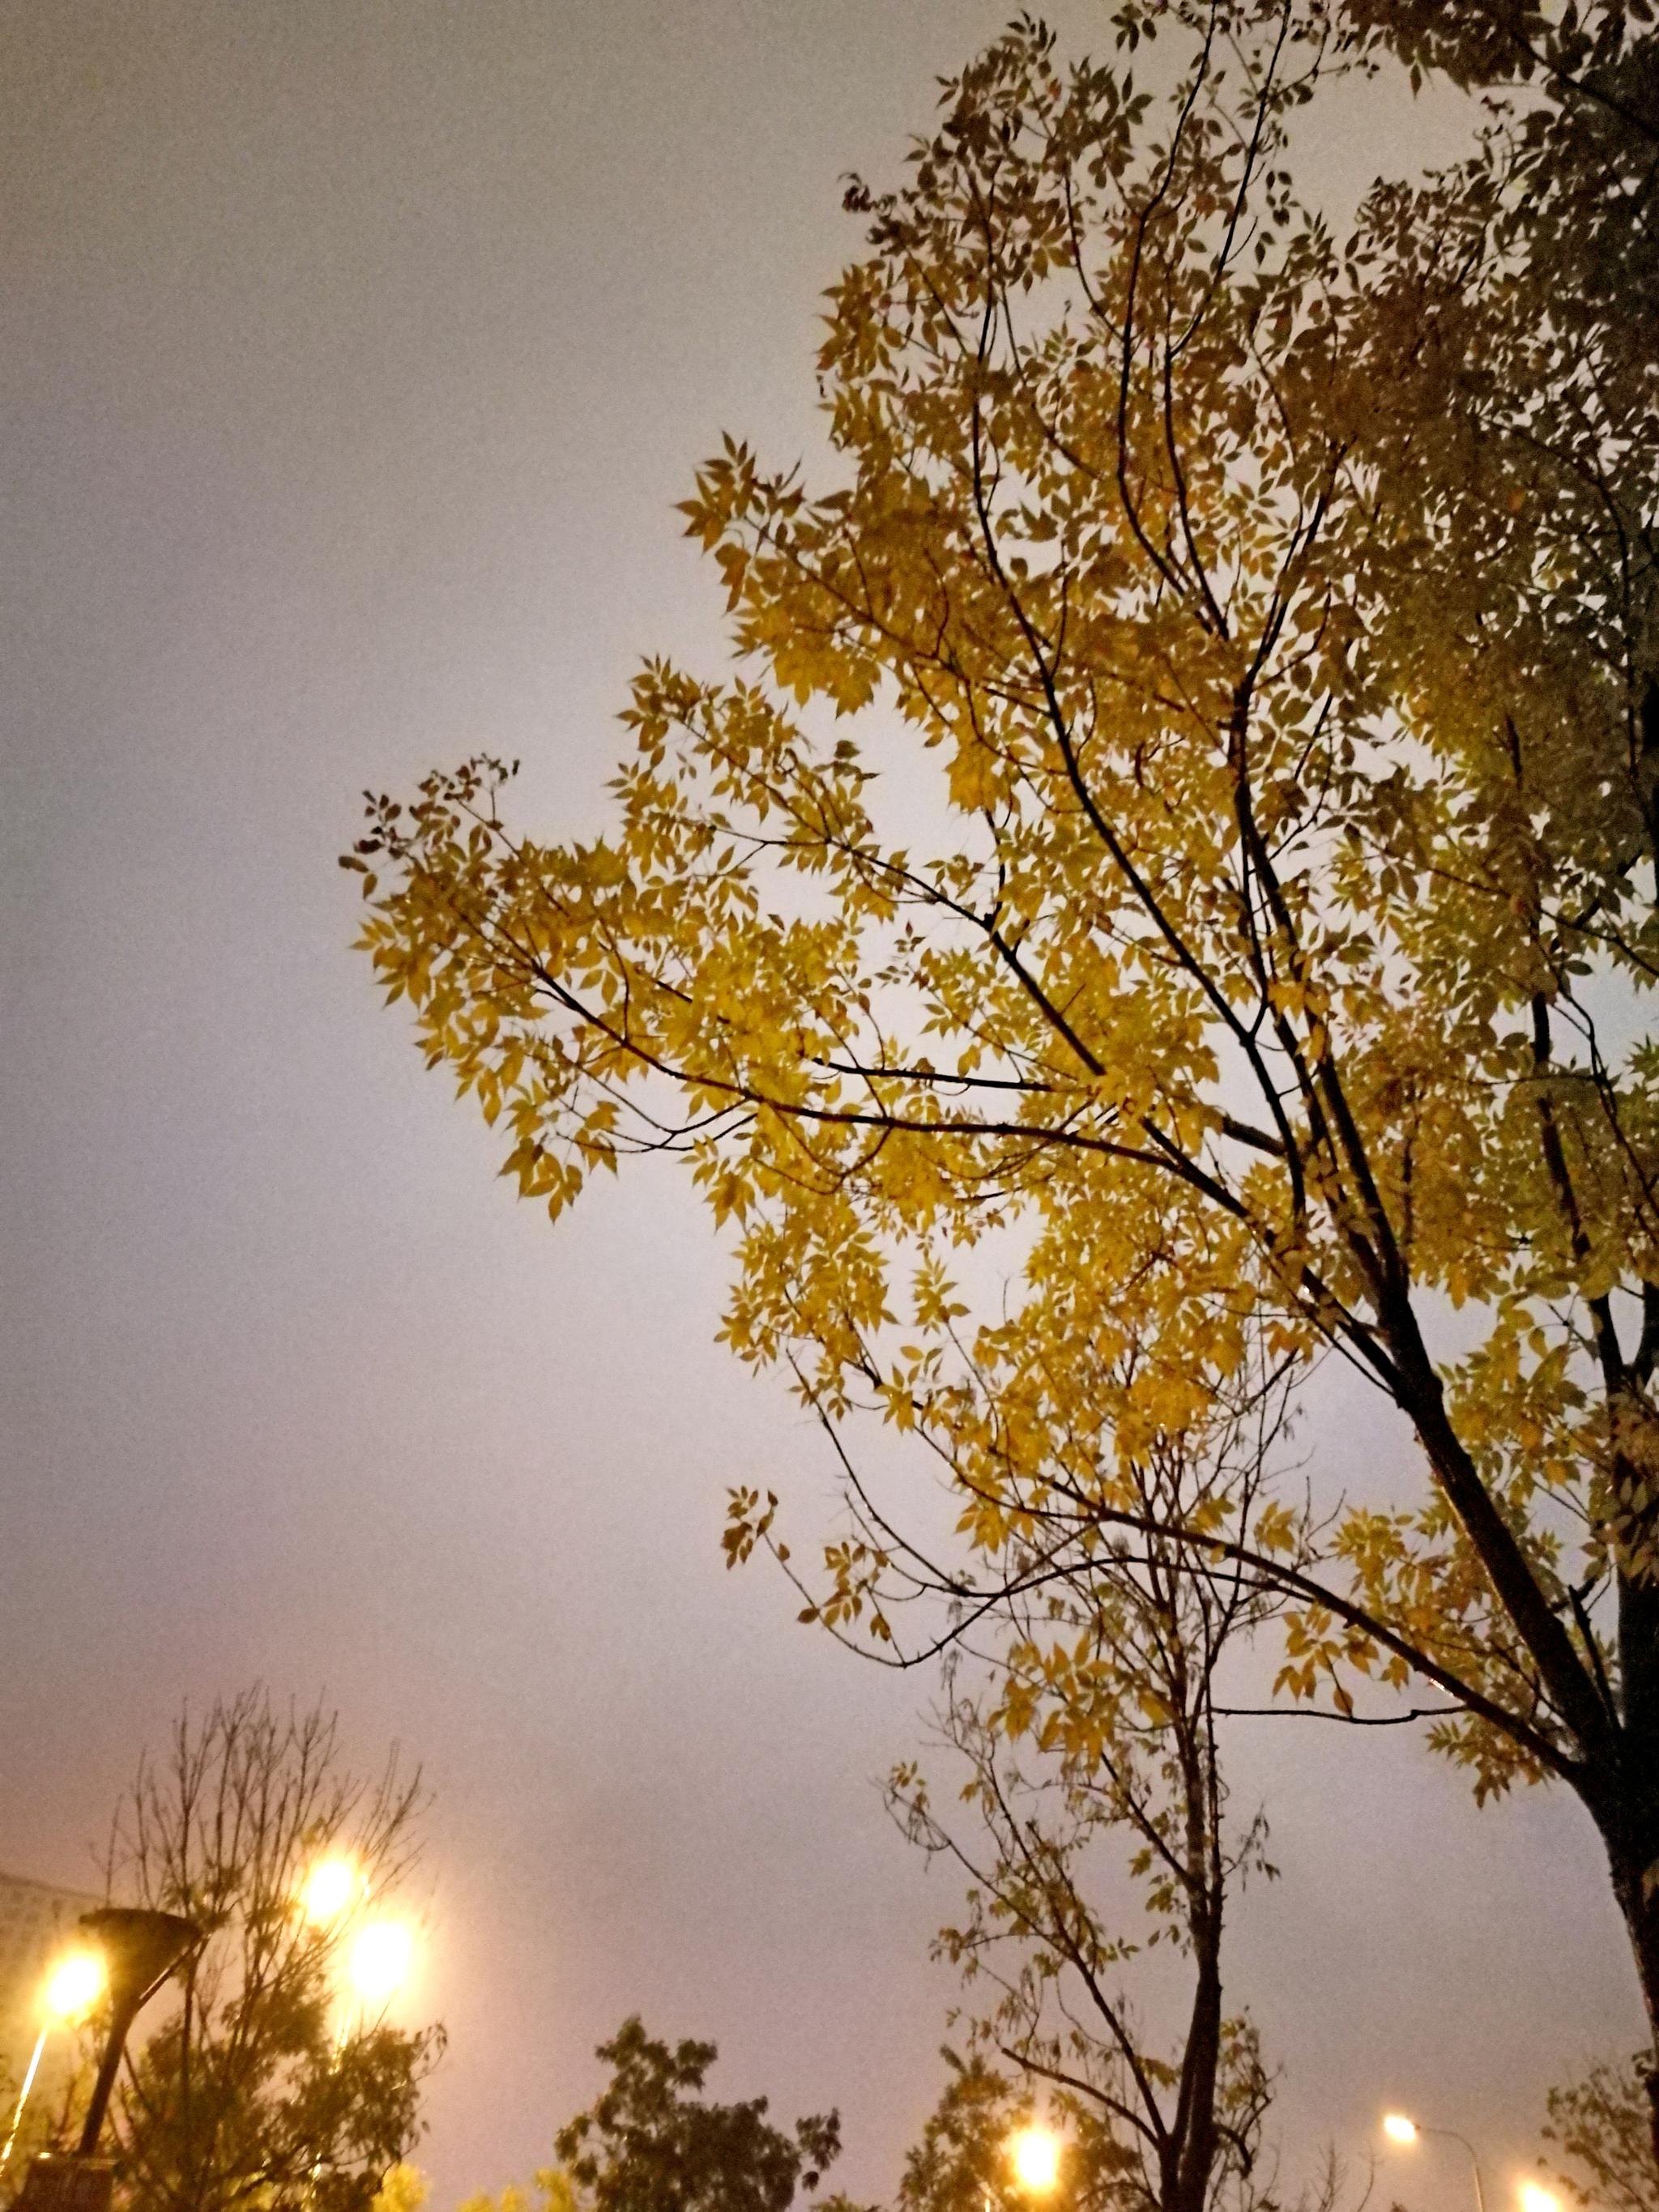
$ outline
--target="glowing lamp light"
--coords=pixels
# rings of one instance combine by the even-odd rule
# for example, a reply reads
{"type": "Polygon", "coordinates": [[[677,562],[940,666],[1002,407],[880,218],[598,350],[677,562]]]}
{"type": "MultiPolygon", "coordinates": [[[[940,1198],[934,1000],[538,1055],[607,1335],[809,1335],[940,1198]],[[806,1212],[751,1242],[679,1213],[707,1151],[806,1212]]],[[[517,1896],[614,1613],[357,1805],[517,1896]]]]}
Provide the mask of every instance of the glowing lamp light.
{"type": "Polygon", "coordinates": [[[368,2004],[386,2004],[407,1978],[412,1960],[413,1942],[408,1928],[394,1921],[374,1921],[364,1926],[351,1944],[347,1962],[349,1978],[358,1996],[368,2004]]]}
{"type": "Polygon", "coordinates": [[[301,1906],[308,1920],[324,1926],[338,1920],[348,1910],[362,1884],[357,1867],[349,1859],[337,1856],[324,1859],[312,1869],[304,1883],[301,1895],[301,1906]]]}
{"type": "MultiPolygon", "coordinates": [[[[1416,2124],[1409,2117],[1399,2112],[1389,2112],[1384,2116],[1382,2124],[1384,2134],[1393,2142],[1402,2146],[1413,2145],[1418,2139],[1419,2131],[1416,2124]]],[[[1545,2207],[1526,2207],[1526,2212],[1545,2212],[1545,2207]]]]}
{"type": "Polygon", "coordinates": [[[106,1978],[105,1964],[94,1951],[82,1951],[70,1954],[58,1963],[47,1978],[44,1996],[46,2008],[52,2016],[66,2022],[80,2019],[92,2009],[104,1992],[106,1978]]]}
{"type": "Polygon", "coordinates": [[[1522,2212],[1562,2212],[1560,2200],[1553,2192],[1533,2180],[1523,2180],[1519,2185],[1517,2194],[1522,2212]]]}
{"type": "MultiPolygon", "coordinates": [[[[1034,2124],[1018,2130],[1010,2142],[1009,2153],[1016,2179],[1023,2189],[1033,2194],[1042,2194],[1053,2190],[1058,2181],[1062,2146],[1060,2137],[1051,2129],[1034,2124]]],[[[1526,2207],[1523,2212],[1534,2212],[1534,2208],[1526,2207]]]]}

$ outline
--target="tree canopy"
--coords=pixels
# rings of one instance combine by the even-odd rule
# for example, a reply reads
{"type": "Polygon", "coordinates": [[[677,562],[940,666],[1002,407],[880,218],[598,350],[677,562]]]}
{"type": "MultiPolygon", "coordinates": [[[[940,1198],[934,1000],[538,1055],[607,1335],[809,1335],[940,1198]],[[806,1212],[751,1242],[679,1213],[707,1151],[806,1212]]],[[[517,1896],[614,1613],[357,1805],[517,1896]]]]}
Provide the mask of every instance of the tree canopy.
{"type": "MultiPolygon", "coordinates": [[[[683,1153],[736,1255],[724,1337],[744,1360],[786,1363],[833,1435],[867,1408],[950,1473],[969,1559],[933,1579],[955,1601],[1042,1556],[1054,1516],[1097,1545],[1166,1537],[1132,1475],[1260,1355],[1302,1376],[1322,1357],[1348,1360],[1415,1432],[1424,1481],[1413,1499],[1352,1498],[1355,1470],[1322,1458],[1312,1498],[1222,1498],[1176,1534],[1290,1601],[1283,1694],[1376,1718],[1409,1686],[1481,1795],[1550,1777],[1575,1789],[1600,1830],[1650,2017],[1659,2029],[1659,1067],[1648,1012],[1659,960],[1659,605],[1655,588],[1657,55],[1647,5],[1195,0],[1121,9],[1116,61],[1062,63],[1047,29],[1023,18],[958,76],[896,187],[849,186],[866,245],[832,289],[817,370],[832,459],[819,484],[727,439],[685,508],[726,586],[736,668],[719,682],[652,661],[635,683],[612,826],[594,842],[538,842],[503,811],[507,767],[484,758],[370,809],[364,942],[390,994],[411,1000],[422,1045],[509,1134],[506,1170],[555,1213],[631,1152],[683,1153]],[[1297,195],[1295,120],[1336,71],[1394,63],[1483,94],[1467,158],[1434,175],[1377,185],[1344,237],[1297,195]]],[[[909,1561],[841,1443],[854,1522],[804,1578],[815,1616],[891,1650],[909,1561]]],[[[770,1502],[737,1500],[732,1552],[776,1539],[770,1502]]]]}
{"type": "Polygon", "coordinates": [[[707,2074],[719,2055],[714,2044],[684,2039],[672,2045],[650,2037],[635,2015],[597,2051],[612,2076],[592,2106],[561,2128],[554,2144],[559,2164],[544,2180],[550,2204],[566,2203],[583,2212],[787,2212],[799,2190],[812,2191],[840,2149],[839,2122],[836,2113],[802,2118],[787,2132],[769,2122],[765,2096],[726,2105],[703,2096],[707,2074]]]}
{"type": "Polygon", "coordinates": [[[112,1895],[191,1917],[208,1936],[159,2025],[131,2048],[111,2114],[122,2212],[365,2212],[419,2136],[419,2087],[444,2045],[441,2028],[404,2028],[343,1988],[342,1954],[366,1909],[386,1904],[413,1863],[422,1798],[419,1783],[390,1766],[377,1784],[353,1777],[342,1757],[335,1718],[322,1709],[278,1713],[261,1691],[216,1704],[198,1723],[182,1717],[167,1756],[144,1764],[117,1819],[108,1861],[112,1895]],[[307,1877],[325,1858],[352,1868],[357,1912],[320,1922],[305,1911],[307,1877]]]}
{"type": "MultiPolygon", "coordinates": [[[[982,1597],[951,1644],[938,1732],[965,1778],[952,1805],[922,1762],[908,1761],[892,1776],[890,1801],[912,1840],[966,1876],[964,1911],[941,1932],[935,1949],[962,1972],[970,2007],[970,2049],[1045,2081],[1071,2122],[1073,2179],[1085,2203],[1103,2193],[1123,2212],[1255,2212],[1270,2200],[1257,2168],[1273,2081],[1248,2012],[1225,1997],[1224,1934],[1248,1876],[1270,1873],[1262,1814],[1232,1814],[1222,1756],[1225,1673],[1271,1607],[1253,1578],[1224,1559],[1195,1557],[1168,1528],[1201,1522],[1216,1497],[1244,1516],[1267,1476],[1283,1399],[1278,1390],[1245,1389],[1238,1403],[1150,1448],[1122,1470],[1156,1533],[1136,1554],[1089,1542],[1087,1526],[1061,1540],[1061,1516],[1050,1516],[1040,1551],[1014,1552],[988,1613],[982,1597]]],[[[951,2082],[939,2124],[987,2116],[978,2063],[951,2082]]]]}
{"type": "Polygon", "coordinates": [[[1640,2051],[1622,2063],[1603,2062],[1592,2067],[1582,2079],[1549,2093],[1544,2137],[1555,2149],[1539,2162],[1553,2166],[1558,2160],[1569,2169],[1552,2173],[1575,2204],[1607,2212],[1655,2212],[1659,2204],[1659,2176],[1650,2150],[1650,2109],[1645,2081],[1650,2061],[1640,2051]]]}

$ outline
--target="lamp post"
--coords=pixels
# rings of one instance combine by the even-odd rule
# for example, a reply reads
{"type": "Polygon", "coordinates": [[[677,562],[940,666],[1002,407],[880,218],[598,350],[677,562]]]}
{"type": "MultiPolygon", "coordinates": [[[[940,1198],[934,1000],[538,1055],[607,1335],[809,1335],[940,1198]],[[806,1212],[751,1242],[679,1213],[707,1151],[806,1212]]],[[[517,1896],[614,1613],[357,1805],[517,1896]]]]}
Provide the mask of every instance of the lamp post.
{"type": "Polygon", "coordinates": [[[105,2045],[76,2151],[68,2158],[43,2155],[33,2160],[13,2212],[107,2212],[112,2186],[110,2168],[96,2159],[97,2148],[128,2032],[139,2010],[188,1954],[203,1940],[203,1931],[183,1917],[149,1909],[105,1907],[82,1916],[79,1923],[101,1961],[109,2011],[105,2045]]]}
{"type": "Polygon", "coordinates": [[[106,1961],[111,2017],[106,2043],[76,2153],[82,2159],[94,2156],[126,2037],[137,2012],[203,1937],[196,1924],[180,1916],[147,1909],[108,1907],[82,1916],[81,1923],[101,1950],[106,1961]]]}
{"type": "Polygon", "coordinates": [[[1421,2136],[1434,2136],[1453,2141],[1461,2146],[1469,2158],[1474,2180],[1476,2212],[1486,2212],[1482,2178],[1478,2157],[1469,2140],[1455,2131],[1422,2124],[1401,2112],[1389,2112],[1383,2117],[1382,2130],[1391,2141],[1403,2147],[1410,2147],[1421,2136]]]}

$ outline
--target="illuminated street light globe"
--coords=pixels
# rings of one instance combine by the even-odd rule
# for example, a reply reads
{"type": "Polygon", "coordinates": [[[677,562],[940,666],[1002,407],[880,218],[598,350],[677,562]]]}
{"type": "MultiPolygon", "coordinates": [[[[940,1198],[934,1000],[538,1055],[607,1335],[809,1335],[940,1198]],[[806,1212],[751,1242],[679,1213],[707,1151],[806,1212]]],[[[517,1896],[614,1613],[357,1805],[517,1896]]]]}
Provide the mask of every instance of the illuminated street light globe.
{"type": "Polygon", "coordinates": [[[1519,2185],[1517,2193],[1522,2212],[1562,2212],[1560,2200],[1553,2192],[1533,2180],[1523,2180],[1519,2185]]]}
{"type": "MultiPolygon", "coordinates": [[[[1036,2123],[1018,2130],[1010,2140],[1009,2154],[1017,2181],[1022,2189],[1034,2195],[1045,2194],[1053,2190],[1058,2182],[1062,2145],[1060,2136],[1053,2130],[1036,2123]]],[[[1524,2212],[1534,2212],[1528,2206],[1524,2212]]]]}
{"type": "Polygon", "coordinates": [[[407,1978],[412,1960],[413,1943],[410,1930],[401,1923],[383,1920],[370,1922],[361,1929],[350,1945],[347,1960],[347,1973],[355,1992],[368,2005],[385,2005],[407,1978]]]}
{"type": "Polygon", "coordinates": [[[58,1962],[48,1976],[44,1994],[46,2010],[57,2019],[69,2023],[84,2017],[102,1997],[107,1983],[105,1964],[96,1953],[88,1950],[71,1953],[58,1962]]]}
{"type": "Polygon", "coordinates": [[[349,1907],[361,1886],[361,1876],[356,1864],[349,1858],[335,1856],[320,1860],[308,1873],[301,1893],[301,1904],[307,1919],[325,1926],[339,1919],[349,1907]]]}
{"type": "MultiPolygon", "coordinates": [[[[1418,2140],[1419,2130],[1415,2123],[1406,2115],[1397,2112],[1389,2112],[1384,2116],[1382,2124],[1383,2131],[1391,2141],[1403,2146],[1409,2146],[1418,2140]]],[[[1540,2206],[1535,2212],[1544,2212],[1540,2206]]],[[[1534,2208],[1528,2208],[1528,2212],[1534,2212],[1534,2208]]]]}

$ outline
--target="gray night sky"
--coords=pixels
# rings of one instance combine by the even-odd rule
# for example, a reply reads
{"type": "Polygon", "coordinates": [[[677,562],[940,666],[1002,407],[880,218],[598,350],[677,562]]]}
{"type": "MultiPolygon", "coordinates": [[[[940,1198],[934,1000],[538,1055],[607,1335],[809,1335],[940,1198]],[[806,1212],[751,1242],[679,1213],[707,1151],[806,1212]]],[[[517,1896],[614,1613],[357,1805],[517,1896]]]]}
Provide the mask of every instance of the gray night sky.
{"type": "MultiPolygon", "coordinates": [[[[817,296],[858,240],[839,209],[841,172],[890,173],[933,92],[1007,12],[989,0],[5,0],[0,6],[5,478],[0,1427],[9,1470],[0,1546],[0,1867],[77,1882],[134,1757],[179,1706],[252,1681],[335,1701],[365,1762],[399,1738],[438,1791],[428,1869],[436,1931],[422,1997],[452,2028],[424,2153],[441,2205],[529,2171],[597,2079],[590,2049],[634,2008],[660,2032],[715,2037],[727,2094],[768,2091],[786,2113],[842,2103],[850,2190],[881,2193],[935,2092],[949,1979],[924,1954],[955,1893],[907,1853],[873,1784],[910,1747],[923,1686],[864,1670],[804,1629],[776,1577],[720,1570],[723,1486],[787,1468],[800,1496],[830,1474],[781,1391],[747,1379],[714,1348],[721,1267],[689,1192],[666,1170],[599,1190],[556,1231],[491,1180],[498,1148],[420,1063],[350,954],[355,890],[334,866],[365,785],[397,789],[478,747],[526,757],[522,808],[545,828],[593,826],[632,660],[657,647],[714,665],[720,602],[668,510],[724,428],[783,458],[810,448],[817,296]]],[[[1583,1819],[1540,1796],[1483,1814],[1408,1741],[1256,1722],[1237,1787],[1268,1802],[1284,1881],[1243,1899],[1232,1969],[1288,2073],[1280,2119],[1293,2164],[1320,2136],[1358,2148],[1385,2096],[1479,2134],[1501,2179],[1526,2155],[1547,2081],[1636,2038],[1636,2006],[1583,1819]]],[[[1336,203],[1460,123],[1375,94],[1350,98],[1308,148],[1336,203]]],[[[1310,1441],[1359,1484],[1403,1463],[1377,1407],[1355,1396],[1310,1441]]],[[[1433,2212],[1462,2204],[1462,2176],[1427,2160],[1379,2185],[1433,2212]]],[[[1104,44],[1105,9],[1073,2],[1060,26],[1104,44]]]]}

